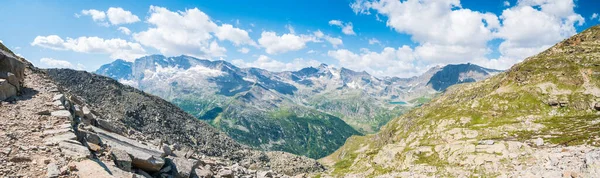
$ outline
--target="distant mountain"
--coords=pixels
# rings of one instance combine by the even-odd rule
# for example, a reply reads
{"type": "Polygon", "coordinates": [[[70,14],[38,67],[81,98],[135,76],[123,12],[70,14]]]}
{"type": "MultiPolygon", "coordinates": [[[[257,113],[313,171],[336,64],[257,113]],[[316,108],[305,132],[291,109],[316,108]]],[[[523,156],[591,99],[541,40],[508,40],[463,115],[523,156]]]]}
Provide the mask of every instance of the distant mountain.
{"type": "Polygon", "coordinates": [[[344,68],[336,68],[323,64],[317,67],[309,67],[296,71],[274,72],[256,68],[239,68],[225,61],[210,61],[187,56],[167,57],[160,55],[153,55],[136,59],[133,63],[119,60],[101,67],[96,73],[110,77],[142,90],[159,96],[177,105],[187,112],[198,118],[209,122],[241,143],[268,150],[280,150],[317,158],[330,154],[345,142],[349,136],[375,132],[391,119],[399,116],[410,108],[420,105],[452,84],[476,81],[492,75],[497,71],[470,64],[454,65],[434,68],[421,76],[410,78],[379,78],[364,72],[358,72],[344,68]]]}
{"type": "Polygon", "coordinates": [[[451,69],[441,69],[433,75],[428,83],[435,89],[446,89],[447,91],[421,107],[413,110],[387,123],[378,133],[365,136],[356,136],[349,138],[345,145],[333,154],[320,161],[331,166],[330,173],[332,177],[526,177],[600,177],[600,157],[600,83],[600,26],[595,26],[515,65],[511,69],[484,80],[473,83],[448,87],[448,82],[454,83],[467,82],[484,78],[481,74],[498,72],[470,66],[456,66],[451,69]],[[457,75],[456,71],[467,69],[473,72],[457,75]]]}

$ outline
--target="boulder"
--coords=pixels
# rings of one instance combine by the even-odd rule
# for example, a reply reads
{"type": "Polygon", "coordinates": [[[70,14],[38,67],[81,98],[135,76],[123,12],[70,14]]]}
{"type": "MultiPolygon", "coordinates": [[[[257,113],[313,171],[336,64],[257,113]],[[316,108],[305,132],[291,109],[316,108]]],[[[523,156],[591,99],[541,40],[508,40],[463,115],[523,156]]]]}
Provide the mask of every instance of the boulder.
{"type": "Polygon", "coordinates": [[[126,129],[116,124],[109,120],[102,119],[98,118],[100,119],[96,119],[97,123],[100,128],[108,130],[108,131],[120,134],[126,133],[125,132],[126,129]]]}
{"type": "Polygon", "coordinates": [[[95,127],[91,126],[92,130],[101,138],[103,143],[107,145],[114,149],[118,149],[122,150],[126,152],[131,156],[132,160],[132,167],[140,169],[149,172],[155,172],[160,171],[164,164],[165,164],[165,160],[160,156],[164,153],[162,151],[153,149],[134,140],[128,138],[121,135],[109,132],[100,128],[95,127]]]}
{"type": "Polygon", "coordinates": [[[17,95],[17,88],[11,84],[5,79],[0,79],[0,101],[3,101],[10,98],[17,95]]]}
{"type": "Polygon", "coordinates": [[[90,110],[87,106],[84,106],[83,105],[82,110],[84,117],[85,118],[89,120],[94,119],[93,115],[90,110]]]}
{"type": "Polygon", "coordinates": [[[477,143],[480,145],[493,145],[494,144],[494,140],[482,140],[477,143]]]}
{"type": "Polygon", "coordinates": [[[594,106],[594,109],[600,111],[600,103],[596,103],[594,106]]]}
{"type": "Polygon", "coordinates": [[[218,173],[217,177],[228,178],[233,178],[234,176],[234,174],[232,170],[225,168],[227,169],[221,169],[218,173]]]}
{"type": "Polygon", "coordinates": [[[72,116],[70,112],[66,110],[57,110],[59,111],[54,111],[49,115],[61,118],[65,118],[71,120],[72,118],[72,116]]]}
{"type": "Polygon", "coordinates": [[[134,177],[134,174],[130,172],[124,171],[118,168],[102,162],[98,160],[87,159],[80,162],[75,163],[75,165],[79,168],[81,168],[79,170],[75,172],[78,177],[92,177],[96,178],[121,177],[125,178],[126,177],[134,177]]]}
{"type": "Polygon", "coordinates": [[[116,166],[126,171],[131,171],[132,169],[132,162],[131,158],[128,153],[122,150],[118,149],[112,149],[111,152],[111,154],[115,163],[116,166]]]}
{"type": "Polygon", "coordinates": [[[182,178],[189,178],[192,173],[198,166],[198,161],[193,159],[188,159],[170,156],[166,158],[169,159],[170,159],[175,166],[177,171],[177,177],[182,178]]]}
{"type": "Polygon", "coordinates": [[[25,77],[24,71],[25,67],[25,64],[18,59],[17,58],[17,57],[11,54],[7,51],[0,50],[0,71],[3,72],[9,72],[15,75],[16,77],[19,81],[23,81],[25,77]]]}
{"type": "Polygon", "coordinates": [[[257,174],[257,178],[273,178],[273,174],[274,175],[272,171],[258,171],[257,174]]]}
{"type": "Polygon", "coordinates": [[[196,169],[195,172],[196,176],[200,178],[208,178],[213,177],[213,173],[210,169],[200,168],[198,169],[196,169]]]}
{"type": "Polygon", "coordinates": [[[167,144],[163,144],[162,147],[162,149],[164,153],[163,157],[170,156],[174,155],[173,154],[173,151],[171,149],[167,144]]]}
{"type": "Polygon", "coordinates": [[[84,116],[83,110],[82,110],[81,106],[77,105],[73,105],[74,112],[75,116],[77,116],[81,118],[85,117],[84,116]]]}
{"type": "Polygon", "coordinates": [[[47,170],[46,177],[49,178],[55,178],[59,177],[60,173],[61,173],[58,166],[54,163],[49,163],[47,166],[47,170]]]}
{"type": "Polygon", "coordinates": [[[74,159],[78,159],[85,158],[90,156],[90,152],[87,147],[83,146],[79,142],[71,140],[66,140],[59,143],[59,147],[62,153],[74,159]]]}
{"type": "Polygon", "coordinates": [[[21,86],[20,82],[14,74],[9,72],[4,72],[0,71],[0,79],[4,79],[8,81],[11,85],[15,86],[18,92],[20,90],[20,86],[21,86]]]}
{"type": "Polygon", "coordinates": [[[64,95],[62,94],[57,94],[53,97],[53,101],[61,101],[59,102],[64,103],[65,99],[64,95]]]}
{"type": "Polygon", "coordinates": [[[542,138],[538,138],[534,140],[535,145],[538,146],[543,146],[544,144],[544,140],[542,138]]]}

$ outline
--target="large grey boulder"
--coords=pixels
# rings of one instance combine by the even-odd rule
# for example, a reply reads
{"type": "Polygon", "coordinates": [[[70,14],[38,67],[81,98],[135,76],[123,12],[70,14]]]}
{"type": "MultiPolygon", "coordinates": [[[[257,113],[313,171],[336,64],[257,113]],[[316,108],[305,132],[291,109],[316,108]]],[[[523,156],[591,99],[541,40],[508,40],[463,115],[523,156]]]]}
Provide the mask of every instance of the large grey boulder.
{"type": "Polygon", "coordinates": [[[67,156],[69,156],[74,159],[78,159],[85,158],[90,156],[90,152],[88,148],[82,145],[78,142],[73,140],[66,140],[59,143],[59,147],[62,153],[63,153],[67,156]]]}
{"type": "Polygon", "coordinates": [[[0,79],[4,79],[8,81],[11,85],[15,86],[18,92],[20,90],[20,86],[21,86],[19,79],[12,73],[8,72],[0,71],[0,79]]]}
{"type": "Polygon", "coordinates": [[[0,72],[9,72],[15,75],[18,80],[19,81],[23,81],[25,76],[24,72],[25,66],[26,65],[15,56],[8,52],[9,51],[0,50],[0,72]]]}
{"type": "Polygon", "coordinates": [[[11,97],[16,96],[17,92],[17,91],[16,87],[11,84],[5,79],[0,79],[0,101],[3,101],[11,97]]]}
{"type": "Polygon", "coordinates": [[[177,171],[177,177],[182,178],[189,178],[192,173],[198,166],[198,161],[193,159],[187,159],[178,157],[174,157],[170,156],[166,158],[169,159],[170,159],[175,166],[177,171]]]}
{"type": "Polygon", "coordinates": [[[61,173],[58,166],[54,163],[49,163],[47,166],[47,172],[46,177],[49,178],[55,178],[59,177],[60,173],[61,173]]]}
{"type": "Polygon", "coordinates": [[[116,166],[126,171],[131,171],[132,164],[132,160],[128,153],[122,150],[118,149],[113,149],[112,151],[111,149],[111,154],[115,163],[116,166]]]}
{"type": "Polygon", "coordinates": [[[149,172],[156,172],[160,170],[163,166],[165,164],[165,160],[161,156],[163,152],[142,144],[134,140],[128,138],[121,135],[109,132],[100,128],[95,127],[91,126],[92,130],[101,138],[103,143],[109,146],[114,149],[118,149],[122,150],[126,152],[131,156],[132,160],[132,167],[140,169],[149,172]]]}

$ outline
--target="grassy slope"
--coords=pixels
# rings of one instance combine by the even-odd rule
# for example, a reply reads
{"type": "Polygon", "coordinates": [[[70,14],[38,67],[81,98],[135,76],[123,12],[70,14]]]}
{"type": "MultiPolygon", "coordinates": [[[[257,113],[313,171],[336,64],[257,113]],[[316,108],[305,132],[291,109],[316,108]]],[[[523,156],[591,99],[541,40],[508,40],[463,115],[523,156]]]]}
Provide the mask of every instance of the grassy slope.
{"type": "MultiPolygon", "coordinates": [[[[394,171],[394,166],[373,164],[374,157],[389,145],[404,143],[417,146],[442,144],[444,140],[434,130],[441,120],[453,120],[459,123],[464,117],[471,120],[466,124],[453,124],[449,128],[462,128],[479,131],[478,139],[526,140],[544,136],[550,143],[566,145],[588,144],[598,146],[597,140],[600,123],[593,120],[598,118],[598,113],[592,109],[593,104],[600,101],[599,96],[589,92],[600,87],[600,26],[596,26],[558,44],[545,52],[527,59],[523,62],[514,66],[508,71],[484,81],[451,87],[446,93],[420,108],[415,109],[399,118],[392,120],[375,135],[350,137],[345,145],[333,154],[321,160],[325,164],[332,166],[332,174],[337,175],[370,171],[368,175],[378,175],[394,171]],[[540,130],[531,131],[519,125],[526,118],[536,118],[531,121],[544,126],[540,130]],[[552,100],[567,103],[565,107],[550,106],[546,103],[552,100]],[[427,136],[417,136],[413,134],[424,130],[427,136]],[[551,81],[553,87],[539,87],[551,81]],[[421,139],[414,142],[415,136],[421,139]]],[[[440,168],[451,166],[433,154],[429,156],[419,155],[415,163],[422,163],[440,168]]],[[[402,155],[415,147],[406,147],[395,155],[396,162],[402,162],[402,155]]]]}

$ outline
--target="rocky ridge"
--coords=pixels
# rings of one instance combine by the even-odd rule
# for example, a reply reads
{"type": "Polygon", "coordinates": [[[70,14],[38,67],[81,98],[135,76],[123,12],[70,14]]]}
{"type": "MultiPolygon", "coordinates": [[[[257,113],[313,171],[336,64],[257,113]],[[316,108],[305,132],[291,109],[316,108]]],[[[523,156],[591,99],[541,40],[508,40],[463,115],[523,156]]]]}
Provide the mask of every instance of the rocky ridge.
{"type": "Polygon", "coordinates": [[[327,175],[338,177],[533,177],[599,177],[600,159],[600,110],[597,106],[600,100],[600,26],[594,26],[568,39],[537,55],[533,56],[514,66],[510,70],[483,81],[449,87],[447,92],[421,107],[391,121],[376,134],[364,136],[351,137],[344,146],[331,155],[320,161],[332,167],[327,175]]]}
{"type": "MultiPolygon", "coordinates": [[[[2,149],[0,153],[0,162],[3,166],[0,170],[0,177],[288,177],[293,176],[302,177],[308,173],[323,171],[323,167],[316,161],[303,157],[281,152],[265,152],[253,150],[234,141],[220,132],[171,105],[166,105],[158,109],[153,106],[157,103],[162,104],[166,102],[136,90],[121,90],[120,85],[112,86],[97,80],[88,78],[95,76],[89,73],[69,70],[44,71],[27,64],[23,72],[23,90],[7,102],[0,102],[0,142],[2,149]],[[74,78],[84,78],[89,81],[81,82],[88,87],[94,88],[94,84],[102,84],[104,90],[114,95],[118,92],[127,93],[136,93],[128,95],[149,106],[142,107],[164,117],[149,117],[145,111],[128,110],[122,113],[116,108],[123,107],[117,103],[129,103],[121,98],[102,97],[96,100],[83,96],[76,95],[76,87],[65,86],[56,78],[63,72],[68,73],[74,78]],[[169,130],[168,124],[177,125],[182,123],[169,123],[154,127],[162,129],[159,137],[151,127],[139,128],[146,124],[161,123],[166,115],[171,115],[172,122],[181,122],[193,127],[192,131],[181,128],[177,130],[169,130]],[[105,104],[101,100],[115,102],[105,110],[96,108],[105,104]],[[191,138],[176,138],[193,135],[197,139],[194,143],[191,138]],[[116,118],[137,119],[124,121],[116,118]],[[111,115],[104,114],[112,109],[111,115]]],[[[105,82],[111,82],[111,78],[99,77],[105,82]]]]}

